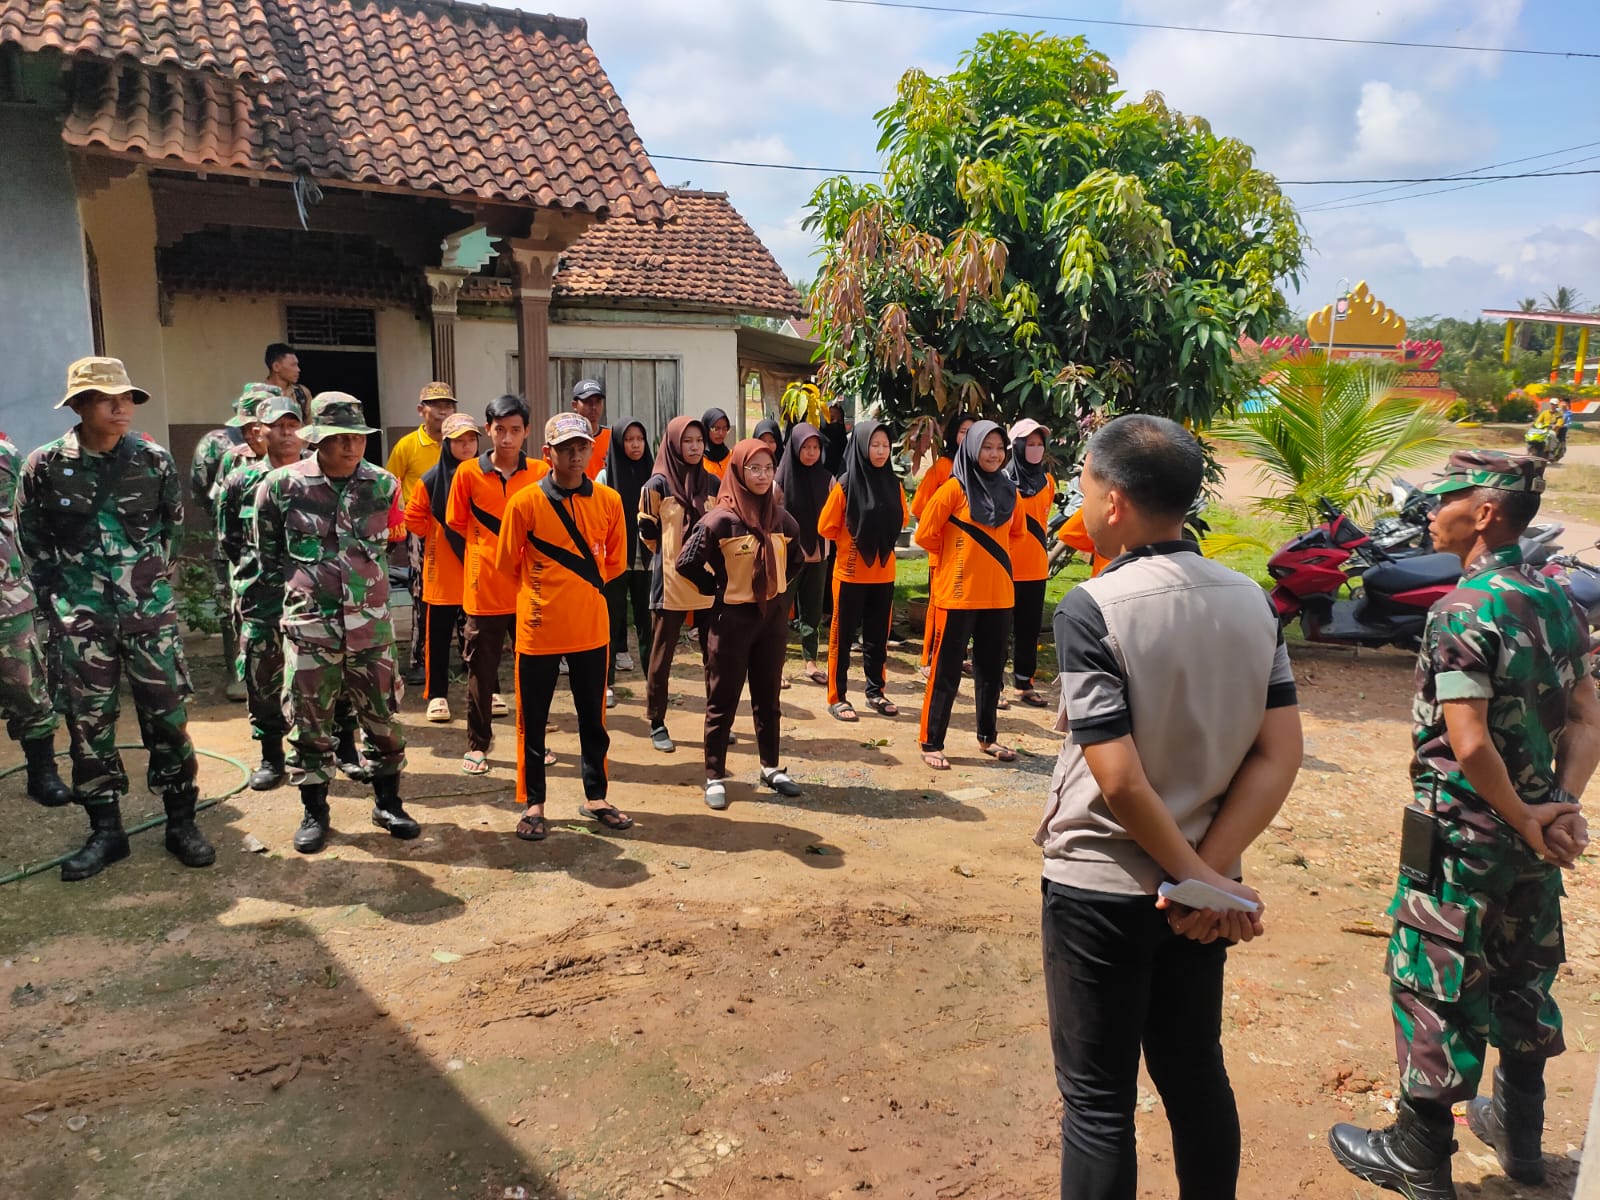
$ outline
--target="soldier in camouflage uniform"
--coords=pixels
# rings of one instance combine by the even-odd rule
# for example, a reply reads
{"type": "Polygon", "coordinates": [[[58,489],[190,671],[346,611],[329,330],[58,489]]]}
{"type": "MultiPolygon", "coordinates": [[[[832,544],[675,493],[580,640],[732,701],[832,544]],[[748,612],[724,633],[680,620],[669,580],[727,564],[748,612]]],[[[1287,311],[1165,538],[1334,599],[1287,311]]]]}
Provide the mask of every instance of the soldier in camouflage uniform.
{"type": "Polygon", "coordinates": [[[293,840],[297,851],[313,854],[324,846],[329,826],[328,789],[333,761],[333,716],[337,700],[349,698],[367,737],[376,801],[371,820],[398,838],[416,838],[421,828],[402,808],[398,779],[404,763],[404,736],[394,712],[397,680],[393,628],[389,611],[388,546],[405,535],[397,480],[362,458],[368,434],[359,401],[347,394],[329,391],[313,399],[312,423],[300,433],[316,450],[315,457],[272,471],[257,491],[253,544],[263,572],[283,581],[284,707],[289,718],[290,780],[300,788],[305,817],[293,840]]]}
{"type": "Polygon", "coordinates": [[[22,476],[19,526],[24,550],[33,560],[40,593],[50,599],[51,634],[61,654],[63,709],[70,735],[74,790],[88,811],[92,834],[83,848],[61,866],[63,880],[85,879],[130,853],[118,802],[130,784],[116,745],[119,685],[126,673],[148,757],[149,789],[162,793],[167,817],[166,848],[187,866],[209,866],[216,856],[196,825],[195,753],[187,731],[186,699],[192,691],[178,633],[168,561],[183,515],[180,477],[170,454],[146,437],[129,432],[134,406],[148,400],[148,393],[132,385],[119,359],[85,358],[69,367],[67,394],[57,407],[71,406],[80,424],[29,455],[22,476]]]}
{"type": "Polygon", "coordinates": [[[1412,807],[1434,818],[1407,818],[1412,844],[1402,848],[1402,875],[1389,913],[1395,921],[1387,956],[1402,1091],[1396,1124],[1376,1132],[1341,1124],[1330,1132],[1330,1146],[1342,1166],[1369,1182],[1423,1200],[1452,1200],[1453,1103],[1468,1101],[1469,1126],[1495,1150],[1508,1176],[1526,1182],[1541,1181],[1544,1061],[1564,1050],[1560,1013],[1551,995],[1563,950],[1560,868],[1573,866],[1588,837],[1575,800],[1600,760],[1600,711],[1586,620],[1559,585],[1523,564],[1518,538],[1538,509],[1543,463],[1490,450],[1453,453],[1445,475],[1424,489],[1442,497],[1430,524],[1436,547],[1462,557],[1461,583],[1430,611],[1417,668],[1412,807]],[[1500,1051],[1492,1098],[1475,1099],[1490,1043],[1500,1051]]]}
{"type": "Polygon", "coordinates": [[[7,733],[23,747],[27,764],[27,795],[45,807],[61,807],[71,802],[72,794],[56,769],[54,742],[57,717],[48,695],[44,651],[35,625],[36,595],[19,545],[16,506],[23,457],[13,443],[0,433],[0,711],[7,717],[7,733]]]}
{"type": "MultiPolygon", "coordinates": [[[[279,389],[267,384],[252,382],[246,384],[234,404],[234,413],[223,427],[204,434],[195,447],[190,473],[191,495],[195,504],[204,512],[207,524],[215,528],[214,496],[223,461],[230,450],[247,445],[244,431],[256,403],[271,396],[283,395],[279,389]]],[[[246,700],[246,690],[236,668],[237,633],[229,616],[231,597],[227,563],[218,544],[213,543],[213,563],[218,583],[217,598],[222,627],[224,661],[229,674],[226,695],[229,700],[242,701],[246,700]]]]}

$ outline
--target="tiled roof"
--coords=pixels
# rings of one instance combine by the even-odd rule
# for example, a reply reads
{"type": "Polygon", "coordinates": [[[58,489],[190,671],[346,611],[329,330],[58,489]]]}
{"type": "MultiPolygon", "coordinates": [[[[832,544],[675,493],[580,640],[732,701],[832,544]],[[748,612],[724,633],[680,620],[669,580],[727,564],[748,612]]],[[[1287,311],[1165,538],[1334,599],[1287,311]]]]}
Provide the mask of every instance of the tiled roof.
{"type": "Polygon", "coordinates": [[[665,305],[785,316],[803,311],[803,302],[766,246],[723,194],[679,189],[671,193],[677,204],[678,220],[660,225],[606,220],[587,229],[563,254],[554,282],[555,302],[665,305]]]}
{"type": "Polygon", "coordinates": [[[196,168],[219,167],[276,176],[306,173],[323,181],[409,189],[502,202],[598,212],[644,220],[670,219],[673,204],[586,38],[585,22],[439,0],[109,0],[0,0],[0,43],[15,42],[28,52],[54,48],[69,56],[64,137],[69,144],[196,168]]]}

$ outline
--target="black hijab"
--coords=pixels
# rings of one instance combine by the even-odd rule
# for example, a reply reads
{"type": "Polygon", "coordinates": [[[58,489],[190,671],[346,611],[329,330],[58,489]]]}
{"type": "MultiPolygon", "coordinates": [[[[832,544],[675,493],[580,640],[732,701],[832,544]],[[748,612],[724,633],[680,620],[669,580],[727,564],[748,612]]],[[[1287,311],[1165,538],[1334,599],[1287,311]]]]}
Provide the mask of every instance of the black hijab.
{"type": "Polygon", "coordinates": [[[957,439],[961,424],[965,421],[976,422],[980,420],[977,414],[961,411],[957,411],[950,419],[945,426],[942,456],[953,461],[956,457],[958,446],[963,443],[957,439]]]}
{"type": "Polygon", "coordinates": [[[1006,474],[1004,467],[988,473],[979,466],[978,452],[989,433],[998,433],[1004,438],[1004,432],[996,422],[981,420],[973,424],[955,454],[952,475],[960,484],[965,493],[974,524],[991,528],[1003,525],[1010,521],[1017,503],[1017,486],[1006,474]]]}
{"type": "Polygon", "coordinates": [[[841,484],[845,492],[847,529],[868,565],[882,564],[893,557],[903,517],[903,490],[892,464],[892,437],[890,461],[881,467],[873,467],[869,454],[870,443],[875,432],[886,427],[871,419],[857,421],[846,446],[841,484]]]}
{"type": "Polygon", "coordinates": [[[431,511],[448,544],[459,560],[465,562],[465,539],[461,534],[449,527],[446,521],[447,504],[455,473],[460,464],[452,452],[451,445],[453,439],[441,438],[439,459],[436,465],[422,475],[421,484],[428,489],[431,511]]]}
{"type": "Polygon", "coordinates": [[[819,451],[825,449],[820,431],[809,423],[803,422],[796,425],[790,434],[788,446],[777,468],[776,483],[782,492],[785,507],[794,517],[800,529],[800,546],[808,557],[817,553],[822,544],[817,528],[821,510],[826,501],[833,480],[820,454],[815,464],[806,467],[800,460],[799,451],[808,440],[817,439],[819,451]]]}
{"type": "Polygon", "coordinates": [[[821,430],[824,442],[824,462],[831,475],[836,477],[842,474],[845,467],[846,446],[848,434],[843,413],[843,406],[837,403],[833,403],[828,406],[826,420],[821,430]],[[836,410],[839,415],[834,417],[836,410]]]}
{"type": "Polygon", "coordinates": [[[1011,458],[1004,471],[1017,487],[1019,495],[1025,498],[1034,496],[1044,488],[1048,481],[1048,473],[1043,461],[1033,464],[1027,462],[1025,450],[1028,438],[1035,432],[1040,432],[1048,445],[1049,431],[1036,420],[1025,419],[1013,425],[1010,432],[1011,458]]]}
{"type": "Polygon", "coordinates": [[[714,407],[706,410],[701,419],[705,442],[704,460],[719,463],[726,459],[731,451],[725,436],[724,442],[720,445],[714,443],[711,436],[711,428],[719,420],[729,422],[729,436],[733,433],[730,419],[724,410],[714,407]]]}
{"type": "Polygon", "coordinates": [[[772,451],[775,460],[775,464],[779,465],[783,462],[786,450],[785,439],[778,421],[769,418],[764,418],[755,425],[752,437],[760,440],[764,434],[770,433],[774,437],[776,445],[772,451]]]}
{"type": "Polygon", "coordinates": [[[605,464],[606,484],[620,494],[625,515],[629,567],[634,565],[638,551],[637,515],[640,492],[654,471],[649,449],[648,431],[641,420],[627,416],[612,423],[605,464]],[[632,427],[638,427],[645,439],[645,452],[639,460],[630,459],[622,446],[627,432],[632,427]]]}

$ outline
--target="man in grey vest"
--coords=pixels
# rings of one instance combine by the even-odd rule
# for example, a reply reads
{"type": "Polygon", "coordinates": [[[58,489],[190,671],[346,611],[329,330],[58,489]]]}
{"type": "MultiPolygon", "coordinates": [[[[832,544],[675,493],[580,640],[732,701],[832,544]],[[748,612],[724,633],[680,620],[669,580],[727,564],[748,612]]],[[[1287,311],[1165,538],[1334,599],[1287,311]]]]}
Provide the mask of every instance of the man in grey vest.
{"type": "Polygon", "coordinates": [[[1288,794],[1301,760],[1302,744],[1294,681],[1275,615],[1257,583],[1204,557],[1183,535],[1183,517],[1201,487],[1203,458],[1195,438],[1173,421],[1134,413],[1106,424],[1090,442],[1082,476],[1085,526],[1107,568],[1066,595],[1053,617],[1062,691],[1057,728],[1065,736],[1036,840],[1044,851],[1042,937],[1049,1020],[1058,1086],[1063,1097],[1061,1195],[1076,1200],[1132,1200],[1136,1192],[1135,1107],[1141,1050],[1170,1122],[1181,1194],[1228,1200],[1236,1194],[1241,1130],[1219,1043],[1226,947],[1262,934],[1260,896],[1241,882],[1241,852],[1264,830],[1288,794]],[[1168,882],[1209,885],[1213,907],[1184,907],[1158,895],[1168,882]],[[1254,912],[1228,907],[1242,898],[1254,912]]]}

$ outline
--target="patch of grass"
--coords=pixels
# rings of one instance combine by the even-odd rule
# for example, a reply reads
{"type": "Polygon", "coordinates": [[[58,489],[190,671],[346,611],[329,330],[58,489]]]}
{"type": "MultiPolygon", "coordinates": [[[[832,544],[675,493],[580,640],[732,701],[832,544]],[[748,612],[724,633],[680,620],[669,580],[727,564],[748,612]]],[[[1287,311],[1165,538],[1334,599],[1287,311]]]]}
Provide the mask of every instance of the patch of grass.
{"type": "Polygon", "coordinates": [[[1205,517],[1211,528],[1208,552],[1220,562],[1270,588],[1273,584],[1266,570],[1267,561],[1282,543],[1299,532],[1287,522],[1273,514],[1221,507],[1206,510],[1205,517]],[[1241,539],[1230,544],[1225,539],[1241,539]]]}

